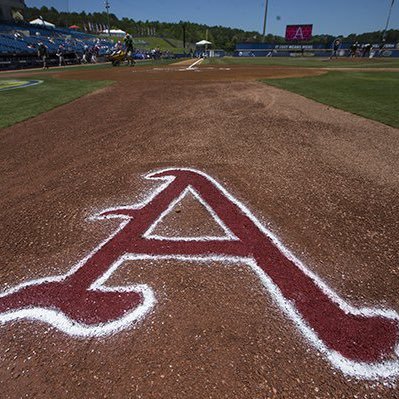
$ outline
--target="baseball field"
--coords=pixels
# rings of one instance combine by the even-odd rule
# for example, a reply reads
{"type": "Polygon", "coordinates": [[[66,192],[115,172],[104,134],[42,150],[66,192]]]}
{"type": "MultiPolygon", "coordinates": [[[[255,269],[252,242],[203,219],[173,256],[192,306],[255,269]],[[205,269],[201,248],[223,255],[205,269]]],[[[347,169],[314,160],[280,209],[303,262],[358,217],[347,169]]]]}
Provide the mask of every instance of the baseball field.
{"type": "Polygon", "coordinates": [[[348,398],[399,399],[399,61],[386,60],[335,61],[291,59],[226,59],[140,64],[133,68],[104,65],[0,73],[0,250],[0,380],[1,398],[348,398]]]}

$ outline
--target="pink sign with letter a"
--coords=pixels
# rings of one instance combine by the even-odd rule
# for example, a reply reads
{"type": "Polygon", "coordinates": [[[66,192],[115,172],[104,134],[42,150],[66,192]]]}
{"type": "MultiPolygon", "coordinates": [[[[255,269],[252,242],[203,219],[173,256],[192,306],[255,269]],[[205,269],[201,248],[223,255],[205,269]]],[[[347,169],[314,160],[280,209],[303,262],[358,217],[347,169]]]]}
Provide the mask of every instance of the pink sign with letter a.
{"type": "Polygon", "coordinates": [[[312,24],[309,24],[305,25],[287,25],[285,39],[288,41],[295,41],[293,40],[303,41],[310,40],[312,37],[312,32],[313,26],[312,24]]]}

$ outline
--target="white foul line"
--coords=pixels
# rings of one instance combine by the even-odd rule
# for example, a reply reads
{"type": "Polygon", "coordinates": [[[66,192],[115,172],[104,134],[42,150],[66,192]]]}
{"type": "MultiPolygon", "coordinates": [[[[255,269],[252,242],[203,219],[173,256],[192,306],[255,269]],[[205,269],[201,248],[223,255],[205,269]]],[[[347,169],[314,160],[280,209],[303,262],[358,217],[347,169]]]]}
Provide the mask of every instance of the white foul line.
{"type": "Polygon", "coordinates": [[[202,63],[204,60],[204,58],[200,58],[188,67],[185,69],[189,70],[192,70],[194,66],[196,66],[198,64],[202,63]]]}

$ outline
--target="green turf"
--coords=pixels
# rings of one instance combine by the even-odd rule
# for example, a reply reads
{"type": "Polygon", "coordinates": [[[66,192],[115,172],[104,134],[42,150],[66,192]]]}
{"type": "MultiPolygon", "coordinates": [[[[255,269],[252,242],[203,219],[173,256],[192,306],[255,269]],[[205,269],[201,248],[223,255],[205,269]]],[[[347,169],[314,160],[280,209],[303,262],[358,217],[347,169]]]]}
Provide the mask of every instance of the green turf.
{"type": "MultiPolygon", "coordinates": [[[[168,51],[172,53],[184,53],[183,41],[175,39],[171,39],[167,38],[166,39],[158,37],[148,37],[133,37],[134,47],[143,50],[149,50],[153,49],[158,48],[164,51],[168,51]]],[[[123,38],[115,36],[111,36],[111,38],[114,42],[121,41],[123,42],[123,38]]]]}
{"type": "Polygon", "coordinates": [[[342,72],[334,71],[324,75],[313,77],[278,79],[267,79],[262,81],[268,84],[294,92],[319,102],[325,104],[371,119],[399,128],[399,102],[398,98],[399,88],[399,72],[342,72]]]}
{"type": "Polygon", "coordinates": [[[108,81],[85,81],[52,79],[48,77],[41,76],[37,78],[44,81],[41,85],[0,92],[0,128],[8,127],[16,123],[30,118],[76,99],[95,90],[102,88],[112,83],[108,81]]]}
{"type": "Polygon", "coordinates": [[[330,60],[327,58],[314,58],[298,57],[294,58],[282,57],[247,57],[243,58],[235,57],[224,57],[222,58],[215,58],[207,59],[205,63],[213,65],[255,65],[276,66],[299,67],[332,68],[383,68],[399,68],[399,59],[392,58],[354,59],[345,58],[337,60],[330,60]]]}
{"type": "MultiPolygon", "coordinates": [[[[105,63],[93,64],[86,64],[76,65],[61,67],[55,67],[51,68],[47,71],[42,71],[39,67],[37,70],[38,72],[46,74],[49,72],[51,73],[54,72],[84,70],[91,69],[95,70],[100,69],[114,68],[109,61],[105,63]]],[[[158,60],[136,60],[136,67],[142,67],[164,65],[171,64],[180,61],[180,59],[162,59],[158,60]]],[[[21,70],[7,71],[3,72],[5,73],[0,73],[0,80],[2,77],[2,75],[12,76],[15,74],[23,73],[26,74],[27,70],[19,69],[21,70]]],[[[126,64],[121,66],[127,66],[126,64]]]]}
{"type": "Polygon", "coordinates": [[[176,40],[172,40],[168,39],[168,42],[162,38],[154,37],[136,37],[138,38],[133,38],[134,42],[134,46],[140,49],[147,50],[158,48],[163,51],[168,51],[172,53],[184,53],[183,43],[176,40]]]}
{"type": "Polygon", "coordinates": [[[161,59],[157,60],[140,60],[136,62],[136,67],[145,66],[150,66],[167,65],[175,63],[180,61],[183,59],[161,59]]]}

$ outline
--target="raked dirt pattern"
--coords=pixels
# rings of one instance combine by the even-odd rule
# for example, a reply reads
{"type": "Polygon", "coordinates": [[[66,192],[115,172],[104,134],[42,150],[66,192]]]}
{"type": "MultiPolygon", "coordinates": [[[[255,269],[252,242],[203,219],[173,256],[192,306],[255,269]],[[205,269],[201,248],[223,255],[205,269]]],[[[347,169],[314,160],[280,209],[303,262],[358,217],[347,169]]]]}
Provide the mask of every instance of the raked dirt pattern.
{"type": "MultiPolygon", "coordinates": [[[[179,65],[175,66],[51,72],[62,79],[115,79],[115,85],[0,132],[1,220],[0,246],[2,255],[0,282],[2,291],[28,280],[64,274],[113,233],[121,221],[112,219],[93,220],[89,217],[105,209],[138,203],[160,185],[142,177],[148,173],[165,168],[195,168],[214,178],[252,212],[259,222],[278,236],[284,245],[343,299],[356,307],[377,307],[399,312],[399,276],[398,271],[399,215],[399,130],[324,106],[299,96],[254,81],[258,78],[318,74],[324,71],[276,67],[211,67],[204,65],[190,71],[179,65]]],[[[44,323],[17,320],[0,326],[0,382],[4,398],[38,397],[43,398],[129,398],[399,398],[397,380],[362,380],[345,375],[314,348],[281,309],[247,265],[216,261],[149,260],[125,261],[106,283],[111,286],[150,285],[157,300],[152,310],[139,323],[113,335],[99,338],[75,338],[44,323]]],[[[159,235],[220,235],[220,228],[193,198],[179,202],[174,211],[158,227],[159,235]]]]}

